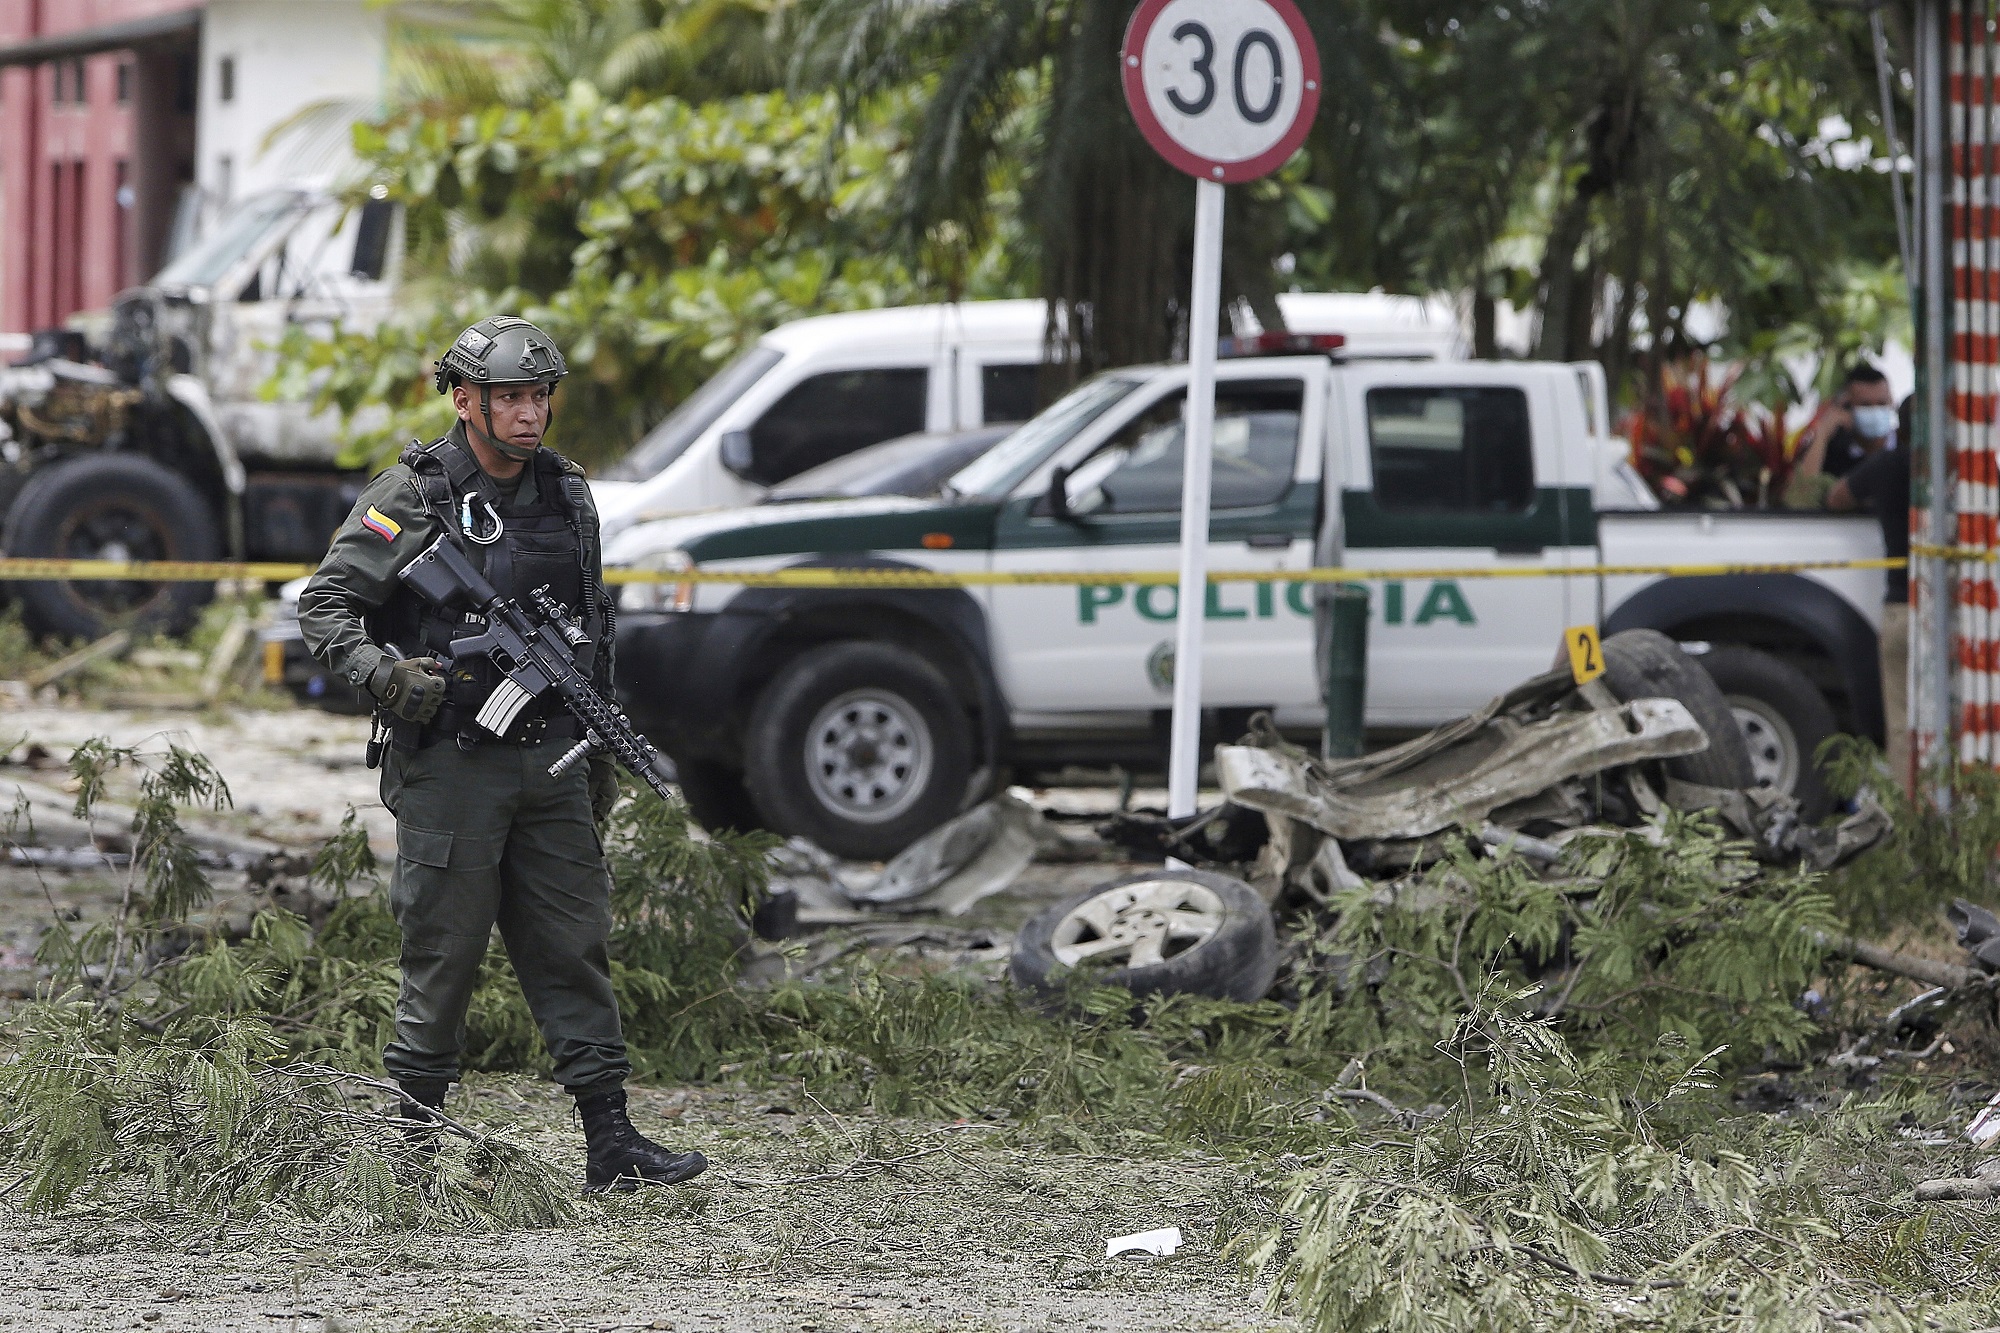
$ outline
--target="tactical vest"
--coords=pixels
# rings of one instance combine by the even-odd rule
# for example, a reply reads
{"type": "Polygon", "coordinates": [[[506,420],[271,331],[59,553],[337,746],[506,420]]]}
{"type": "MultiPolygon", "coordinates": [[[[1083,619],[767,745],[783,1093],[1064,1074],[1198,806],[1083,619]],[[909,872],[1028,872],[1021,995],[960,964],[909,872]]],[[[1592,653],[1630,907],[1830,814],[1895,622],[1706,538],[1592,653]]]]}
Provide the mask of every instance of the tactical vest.
{"type": "MultiPolygon", "coordinates": [[[[445,536],[467,553],[500,594],[527,608],[530,592],[542,587],[575,618],[590,640],[576,651],[579,667],[593,676],[600,652],[608,656],[613,612],[596,575],[598,533],[585,482],[559,455],[544,447],[532,458],[536,497],[526,504],[498,497],[467,449],[447,435],[425,446],[413,442],[398,460],[411,470],[426,507],[445,536]]],[[[427,655],[448,663],[453,640],[483,632],[483,617],[436,609],[413,592],[401,587],[367,622],[373,638],[405,657],[427,655]]],[[[492,661],[480,656],[449,667],[445,702],[429,724],[393,722],[392,739],[399,749],[416,749],[450,737],[465,743],[494,739],[472,724],[475,715],[502,678],[492,661]]],[[[547,695],[528,706],[503,740],[520,744],[581,734],[560,702],[547,695]]]]}

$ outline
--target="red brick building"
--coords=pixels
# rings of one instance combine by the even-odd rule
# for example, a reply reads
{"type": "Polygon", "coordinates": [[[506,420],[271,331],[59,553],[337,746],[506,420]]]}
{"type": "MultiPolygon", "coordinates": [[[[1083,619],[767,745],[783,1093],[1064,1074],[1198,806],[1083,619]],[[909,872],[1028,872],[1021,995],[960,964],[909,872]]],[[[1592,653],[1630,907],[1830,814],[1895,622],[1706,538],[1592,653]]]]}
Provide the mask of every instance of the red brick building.
{"type": "Polygon", "coordinates": [[[17,335],[60,323],[77,310],[104,306],[117,290],[149,277],[160,259],[185,187],[194,181],[201,11],[199,0],[0,0],[0,333],[17,335]]]}

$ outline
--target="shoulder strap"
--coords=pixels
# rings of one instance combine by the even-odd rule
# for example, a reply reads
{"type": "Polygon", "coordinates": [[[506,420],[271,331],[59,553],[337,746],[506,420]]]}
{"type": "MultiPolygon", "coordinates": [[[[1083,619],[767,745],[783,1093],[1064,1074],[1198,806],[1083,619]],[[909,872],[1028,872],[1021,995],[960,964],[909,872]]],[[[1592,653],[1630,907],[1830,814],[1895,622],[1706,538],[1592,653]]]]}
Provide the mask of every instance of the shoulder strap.
{"type": "Polygon", "coordinates": [[[584,629],[594,643],[607,645],[603,651],[608,655],[608,642],[611,632],[611,604],[600,588],[599,559],[599,529],[582,466],[546,447],[537,454],[538,480],[548,498],[559,507],[575,536],[582,576],[584,629]]]}

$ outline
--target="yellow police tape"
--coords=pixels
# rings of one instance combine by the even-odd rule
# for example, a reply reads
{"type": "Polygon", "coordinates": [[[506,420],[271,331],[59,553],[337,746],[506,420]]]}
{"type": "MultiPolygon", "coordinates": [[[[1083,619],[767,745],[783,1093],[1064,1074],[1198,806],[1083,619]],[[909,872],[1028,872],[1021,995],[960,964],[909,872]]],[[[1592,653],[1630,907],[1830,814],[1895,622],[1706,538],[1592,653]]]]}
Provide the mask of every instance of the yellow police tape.
{"type": "MultiPolygon", "coordinates": [[[[1164,570],[1044,571],[965,570],[952,572],[897,568],[814,566],[761,571],[685,570],[614,568],[605,570],[606,584],[669,584],[706,583],[756,587],[941,589],[971,586],[1042,585],[1177,584],[1178,573],[1164,570]]],[[[1487,579],[1577,577],[1685,577],[1903,568],[1908,562],[1898,557],[1854,560],[1596,565],[1507,564],[1499,566],[1210,570],[1208,583],[1318,583],[1429,579],[1487,579]]],[[[311,574],[317,566],[297,563],[132,561],[0,558],[0,582],[19,581],[278,582],[311,574]]],[[[1915,555],[1967,562],[2000,562],[2000,553],[1972,548],[1916,546],[1915,555]]]]}

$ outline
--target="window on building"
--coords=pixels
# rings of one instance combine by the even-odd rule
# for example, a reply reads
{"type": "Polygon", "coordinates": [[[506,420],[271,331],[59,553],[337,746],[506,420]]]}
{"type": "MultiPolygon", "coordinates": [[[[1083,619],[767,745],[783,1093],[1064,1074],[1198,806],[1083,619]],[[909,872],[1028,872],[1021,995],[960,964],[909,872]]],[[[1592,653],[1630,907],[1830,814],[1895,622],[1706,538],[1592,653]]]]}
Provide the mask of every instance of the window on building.
{"type": "Polygon", "coordinates": [[[1535,487],[1528,403],[1521,389],[1497,387],[1372,388],[1366,397],[1375,500],[1380,509],[1401,511],[1522,512],[1533,506],[1535,487]]]}
{"type": "Polygon", "coordinates": [[[234,56],[222,56],[218,64],[218,93],[219,101],[226,104],[233,102],[235,94],[235,80],[236,70],[234,56]]]}
{"type": "Polygon", "coordinates": [[[84,104],[86,100],[84,80],[85,68],[82,59],[71,58],[54,61],[50,64],[51,78],[51,103],[58,106],[72,106],[84,104]]]}
{"type": "Polygon", "coordinates": [[[217,157],[216,178],[216,191],[220,201],[226,204],[233,199],[233,157],[228,154],[222,154],[217,157]]]}
{"type": "Polygon", "coordinates": [[[118,105],[130,105],[132,94],[133,62],[127,60],[118,62],[116,67],[115,94],[118,105]]]}
{"type": "Polygon", "coordinates": [[[194,53],[190,51],[183,54],[177,59],[174,69],[174,109],[177,114],[190,115],[194,113],[196,104],[198,61],[194,53]]]}

